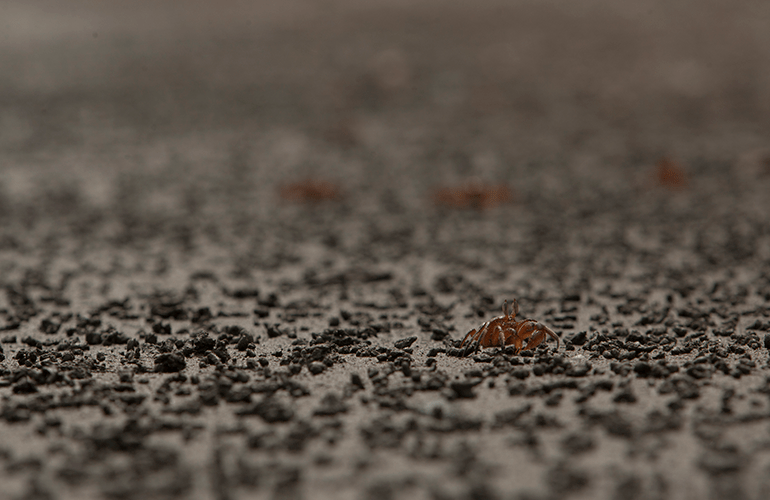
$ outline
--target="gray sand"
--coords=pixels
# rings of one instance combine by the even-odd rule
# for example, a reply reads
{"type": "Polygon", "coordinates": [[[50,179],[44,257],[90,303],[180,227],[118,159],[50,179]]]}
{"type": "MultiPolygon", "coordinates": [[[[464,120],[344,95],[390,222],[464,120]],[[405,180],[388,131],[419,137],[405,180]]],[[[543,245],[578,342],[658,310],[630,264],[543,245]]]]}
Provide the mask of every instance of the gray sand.
{"type": "Polygon", "coordinates": [[[0,9],[13,27],[0,43],[2,67],[0,107],[0,498],[391,499],[770,499],[770,306],[770,152],[766,149],[770,106],[766,9],[761,2],[668,7],[654,3],[510,4],[479,8],[331,3],[327,8],[292,5],[283,9],[230,4],[220,10],[193,3],[186,12],[171,3],[138,4],[131,15],[119,16],[119,5],[78,3],[59,13],[46,3],[9,3],[0,9]],[[522,315],[550,326],[562,339],[516,355],[511,348],[459,349],[464,334],[499,314],[503,301],[517,298],[522,315]],[[457,208],[436,203],[437,188],[510,186],[512,200],[457,208]],[[287,199],[291,182],[326,180],[338,189],[325,200],[287,199]],[[655,172],[663,156],[680,165],[687,179],[681,186],[666,185],[655,172]]]}

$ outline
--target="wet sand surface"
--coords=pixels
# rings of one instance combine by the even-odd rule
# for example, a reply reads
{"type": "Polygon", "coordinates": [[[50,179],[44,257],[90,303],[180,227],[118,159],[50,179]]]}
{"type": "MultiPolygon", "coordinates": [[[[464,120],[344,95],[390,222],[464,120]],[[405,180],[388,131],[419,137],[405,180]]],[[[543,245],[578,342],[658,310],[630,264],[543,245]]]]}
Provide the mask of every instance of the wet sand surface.
{"type": "Polygon", "coordinates": [[[670,27],[690,15],[654,4],[490,5],[483,9],[331,4],[337,9],[231,7],[218,12],[195,3],[182,18],[177,6],[146,4],[134,18],[75,1],[68,17],[46,3],[8,4],[5,18],[48,29],[8,31],[0,55],[5,65],[0,102],[0,498],[27,499],[301,499],[770,499],[770,182],[768,54],[762,34],[763,4],[711,4],[679,32],[670,27]],[[503,303],[516,298],[521,315],[549,326],[559,337],[528,351],[460,346],[466,333],[500,314],[503,303]]]}

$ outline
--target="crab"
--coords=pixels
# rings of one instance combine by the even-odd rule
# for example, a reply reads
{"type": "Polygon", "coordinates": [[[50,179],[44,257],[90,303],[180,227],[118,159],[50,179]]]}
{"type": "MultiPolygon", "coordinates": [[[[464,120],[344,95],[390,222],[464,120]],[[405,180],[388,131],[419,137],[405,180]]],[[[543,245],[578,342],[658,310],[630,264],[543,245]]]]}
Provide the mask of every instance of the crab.
{"type": "Polygon", "coordinates": [[[518,303],[514,298],[511,312],[507,299],[502,307],[503,315],[486,322],[477,329],[471,330],[462,341],[461,348],[469,341],[471,346],[475,345],[473,352],[479,347],[504,347],[512,344],[516,355],[523,350],[533,349],[539,345],[549,336],[557,342],[556,350],[558,351],[560,344],[560,339],[550,328],[532,319],[524,319],[518,322],[515,318],[519,311],[518,303]]]}
{"type": "Polygon", "coordinates": [[[661,186],[673,189],[682,189],[686,188],[688,183],[686,173],[683,167],[678,163],[666,157],[662,157],[658,162],[656,166],[656,177],[657,183],[661,186]]]}
{"type": "Polygon", "coordinates": [[[480,210],[491,209],[511,202],[513,198],[513,192],[509,186],[502,184],[490,185],[481,183],[474,181],[470,181],[454,187],[444,187],[433,192],[433,200],[436,205],[450,208],[465,209],[473,209],[480,210]]]}
{"type": "Polygon", "coordinates": [[[316,180],[308,178],[300,181],[284,185],[280,187],[279,194],[282,199],[289,201],[304,203],[317,203],[327,201],[336,201],[342,199],[342,192],[338,185],[334,183],[322,180],[316,180]]]}

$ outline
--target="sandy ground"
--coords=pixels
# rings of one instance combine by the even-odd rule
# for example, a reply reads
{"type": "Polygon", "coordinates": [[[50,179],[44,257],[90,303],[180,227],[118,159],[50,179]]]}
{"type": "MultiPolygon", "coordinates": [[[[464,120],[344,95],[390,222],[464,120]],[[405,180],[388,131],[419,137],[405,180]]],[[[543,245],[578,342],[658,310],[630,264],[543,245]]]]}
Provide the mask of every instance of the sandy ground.
{"type": "Polygon", "coordinates": [[[765,2],[677,2],[488,3],[474,9],[459,3],[327,3],[272,5],[141,2],[134,5],[84,2],[7,2],[0,6],[0,90],[0,499],[276,498],[395,499],[770,499],[770,143],[770,33],[765,2]],[[461,348],[460,340],[516,298],[521,315],[549,326],[561,338],[527,351],[461,348]]]}

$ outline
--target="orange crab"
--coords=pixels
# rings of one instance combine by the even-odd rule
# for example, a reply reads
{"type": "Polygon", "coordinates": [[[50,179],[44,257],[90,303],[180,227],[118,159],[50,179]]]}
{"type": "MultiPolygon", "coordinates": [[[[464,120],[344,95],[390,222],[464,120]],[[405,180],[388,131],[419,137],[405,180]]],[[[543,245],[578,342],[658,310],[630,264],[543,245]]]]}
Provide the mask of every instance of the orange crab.
{"type": "Polygon", "coordinates": [[[336,201],[342,199],[342,192],[338,185],[328,181],[308,179],[284,185],[280,187],[279,194],[282,199],[289,201],[304,203],[317,203],[327,201],[336,201]]]}
{"type": "Polygon", "coordinates": [[[680,190],[686,188],[688,183],[686,173],[683,167],[678,163],[666,157],[662,157],[658,162],[656,166],[656,180],[659,185],[668,188],[680,190]]]}
{"type": "Polygon", "coordinates": [[[556,351],[560,345],[560,339],[550,328],[532,319],[524,319],[517,322],[515,318],[519,311],[518,303],[514,298],[512,315],[506,299],[502,309],[504,314],[484,323],[477,329],[471,330],[462,341],[461,347],[465,345],[467,341],[482,347],[502,347],[513,344],[516,355],[523,350],[534,349],[546,339],[546,335],[557,341],[556,351]]]}
{"type": "Polygon", "coordinates": [[[433,200],[436,205],[452,208],[465,209],[473,209],[480,210],[491,209],[511,202],[513,198],[512,190],[506,185],[500,184],[494,186],[473,181],[454,187],[446,187],[435,190],[433,194],[433,200]]]}

